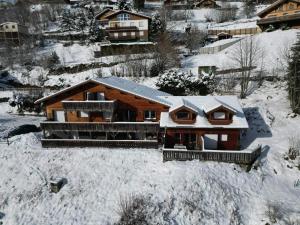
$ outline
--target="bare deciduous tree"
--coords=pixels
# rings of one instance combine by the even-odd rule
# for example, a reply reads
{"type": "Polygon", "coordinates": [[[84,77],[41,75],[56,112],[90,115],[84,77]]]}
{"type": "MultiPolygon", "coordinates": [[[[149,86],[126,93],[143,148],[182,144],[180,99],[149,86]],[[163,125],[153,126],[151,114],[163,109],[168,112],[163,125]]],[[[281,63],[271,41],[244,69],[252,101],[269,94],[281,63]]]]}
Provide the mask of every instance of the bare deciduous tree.
{"type": "Polygon", "coordinates": [[[240,79],[240,85],[241,91],[240,96],[241,98],[245,98],[249,92],[250,88],[250,81],[252,73],[252,69],[257,66],[258,66],[259,62],[261,62],[260,58],[263,56],[263,51],[259,44],[253,37],[254,36],[250,36],[240,41],[236,48],[233,52],[231,58],[238,67],[241,68],[240,79]]]}

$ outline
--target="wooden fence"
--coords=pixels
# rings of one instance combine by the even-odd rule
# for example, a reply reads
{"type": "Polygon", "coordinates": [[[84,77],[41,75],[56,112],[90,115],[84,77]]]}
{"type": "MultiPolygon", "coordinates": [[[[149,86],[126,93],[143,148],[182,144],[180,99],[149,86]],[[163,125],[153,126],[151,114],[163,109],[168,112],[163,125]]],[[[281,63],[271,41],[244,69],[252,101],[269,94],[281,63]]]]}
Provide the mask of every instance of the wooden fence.
{"type": "Polygon", "coordinates": [[[233,45],[241,40],[242,39],[237,39],[239,40],[233,40],[232,42],[226,43],[225,44],[211,47],[204,47],[199,49],[198,53],[201,54],[214,54],[219,52],[233,45]]]}
{"type": "Polygon", "coordinates": [[[254,27],[256,28],[250,28],[234,29],[209,29],[208,31],[208,35],[217,35],[221,33],[226,33],[233,36],[236,35],[248,35],[260,33],[262,32],[260,28],[258,27],[254,27]]]}
{"type": "Polygon", "coordinates": [[[95,147],[116,148],[151,148],[156,149],[158,148],[158,144],[157,140],[104,140],[80,139],[82,140],[76,139],[43,139],[41,140],[42,146],[42,147],[46,148],[67,147],[95,147]]]}
{"type": "Polygon", "coordinates": [[[219,150],[209,151],[184,150],[168,149],[164,149],[163,152],[163,161],[170,161],[174,160],[183,161],[192,160],[211,161],[215,161],[232,163],[245,164],[250,164],[252,163],[260,156],[261,152],[261,146],[258,146],[257,148],[252,151],[217,151],[219,150]]]}

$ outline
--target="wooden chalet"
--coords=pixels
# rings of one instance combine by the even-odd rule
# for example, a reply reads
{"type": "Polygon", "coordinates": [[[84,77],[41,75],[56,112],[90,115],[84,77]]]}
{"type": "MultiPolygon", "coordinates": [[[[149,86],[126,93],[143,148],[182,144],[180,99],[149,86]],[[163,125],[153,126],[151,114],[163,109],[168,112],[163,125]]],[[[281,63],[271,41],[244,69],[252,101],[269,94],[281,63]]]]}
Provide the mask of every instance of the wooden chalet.
{"type": "Polygon", "coordinates": [[[221,150],[239,150],[239,143],[240,131],[249,127],[237,98],[233,96],[174,96],[122,78],[112,76],[88,80],[67,88],[36,101],[36,105],[41,103],[45,106],[47,121],[41,123],[43,134],[42,147],[78,146],[83,147],[93,146],[112,147],[131,147],[156,148],[160,145],[172,149],[176,148],[194,150],[214,149],[221,150]]]}
{"type": "Polygon", "coordinates": [[[107,9],[95,16],[95,20],[98,22],[100,28],[104,29],[106,31],[109,40],[114,42],[143,41],[148,41],[149,31],[149,23],[150,17],[137,13],[129,11],[123,10],[117,10],[107,9]]]}
{"type": "Polygon", "coordinates": [[[261,19],[257,21],[257,25],[263,30],[266,30],[271,24],[275,28],[287,27],[294,28],[300,28],[300,0],[278,0],[262,11],[257,14],[261,19]]]}

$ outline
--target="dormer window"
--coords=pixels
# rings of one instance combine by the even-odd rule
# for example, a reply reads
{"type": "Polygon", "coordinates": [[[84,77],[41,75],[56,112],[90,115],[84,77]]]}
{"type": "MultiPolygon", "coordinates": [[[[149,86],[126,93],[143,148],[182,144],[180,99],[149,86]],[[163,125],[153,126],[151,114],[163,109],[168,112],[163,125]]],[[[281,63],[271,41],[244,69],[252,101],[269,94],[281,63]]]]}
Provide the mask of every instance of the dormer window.
{"type": "Polygon", "coordinates": [[[178,111],[176,114],[177,119],[180,120],[188,120],[189,118],[190,113],[188,111],[180,110],[182,111],[178,111]]]}
{"type": "Polygon", "coordinates": [[[225,112],[214,112],[213,116],[215,120],[216,119],[224,119],[222,120],[226,119],[226,116],[225,112]]]}
{"type": "Polygon", "coordinates": [[[119,14],[117,17],[119,21],[124,21],[129,20],[129,16],[130,18],[129,14],[125,13],[121,13],[123,14],[119,14]]]}

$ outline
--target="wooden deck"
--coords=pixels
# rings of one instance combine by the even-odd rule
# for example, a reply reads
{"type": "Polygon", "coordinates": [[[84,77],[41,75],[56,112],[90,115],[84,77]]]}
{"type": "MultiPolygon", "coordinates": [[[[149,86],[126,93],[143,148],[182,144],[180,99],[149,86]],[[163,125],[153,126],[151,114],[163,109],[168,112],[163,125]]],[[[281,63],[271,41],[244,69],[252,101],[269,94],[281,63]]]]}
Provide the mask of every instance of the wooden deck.
{"type": "Polygon", "coordinates": [[[163,161],[170,161],[174,160],[183,161],[192,160],[211,161],[215,161],[232,163],[245,164],[250,164],[252,163],[260,156],[261,152],[261,146],[258,146],[257,148],[252,151],[217,151],[219,150],[211,151],[197,151],[169,149],[164,149],[163,152],[163,161]]]}
{"type": "Polygon", "coordinates": [[[69,148],[74,147],[95,147],[114,148],[149,148],[156,149],[158,148],[158,144],[157,140],[103,140],[81,139],[82,140],[75,139],[41,139],[42,147],[47,148],[56,148],[65,147],[69,148]]]}
{"type": "Polygon", "coordinates": [[[100,131],[107,132],[138,132],[155,133],[159,132],[160,127],[158,122],[104,122],[100,123],[96,122],[42,122],[41,125],[41,130],[54,131],[95,131],[102,132],[100,131]]]}
{"type": "Polygon", "coordinates": [[[263,18],[257,21],[257,24],[260,25],[272,23],[279,23],[289,21],[296,20],[300,20],[300,14],[291,14],[293,15],[277,16],[273,17],[263,18]]]}

